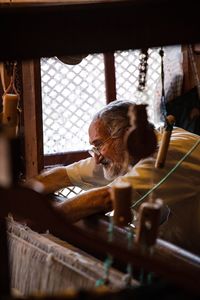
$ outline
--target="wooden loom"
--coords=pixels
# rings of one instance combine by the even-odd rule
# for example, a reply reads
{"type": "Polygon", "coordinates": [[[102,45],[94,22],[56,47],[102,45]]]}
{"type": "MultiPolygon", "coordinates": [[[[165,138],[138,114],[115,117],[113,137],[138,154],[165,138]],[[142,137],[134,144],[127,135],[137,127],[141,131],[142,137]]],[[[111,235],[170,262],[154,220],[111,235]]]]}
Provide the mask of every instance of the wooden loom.
{"type": "MultiPolygon", "coordinates": [[[[0,55],[1,59],[37,58],[42,56],[65,55],[63,54],[98,52],[141,47],[199,41],[198,19],[199,11],[197,1],[183,2],[178,0],[168,1],[83,1],[62,1],[58,4],[41,3],[17,4],[2,5],[0,11],[0,17],[2,24],[0,28],[2,41],[0,55]],[[8,35],[15,28],[14,40],[8,35]],[[25,24],[29,35],[29,43],[24,29],[25,24]],[[182,6],[182,13],[177,13],[182,6]],[[52,42],[52,36],[56,37],[52,42]]],[[[9,211],[21,214],[26,217],[33,217],[35,222],[47,228],[56,235],[71,242],[75,245],[82,247],[86,244],[88,250],[98,253],[112,252],[115,257],[125,262],[132,261],[136,265],[141,265],[177,281],[192,291],[198,290],[199,268],[199,259],[167,243],[157,241],[157,245],[154,254],[151,258],[147,256],[142,256],[136,249],[128,250],[121,245],[124,238],[124,230],[116,229],[120,241],[111,247],[103,238],[103,233],[105,236],[108,224],[106,220],[101,219],[97,222],[88,221],[92,226],[81,221],[75,227],[66,223],[57,213],[53,214],[53,210],[46,199],[37,193],[18,187],[9,190],[1,190],[1,199],[7,199],[0,216],[5,216],[9,211]],[[96,240],[94,236],[100,225],[102,230],[98,235],[98,245],[95,244],[96,240]],[[37,215],[40,207],[42,216],[46,216],[46,224],[43,224],[43,217],[37,215]],[[30,211],[25,210],[29,198],[30,211]],[[86,232],[82,228],[87,228],[86,232]],[[93,231],[94,235],[90,236],[93,231]],[[51,222],[49,218],[53,218],[51,222]]],[[[4,256],[0,256],[2,266],[5,263],[4,256]]],[[[9,279],[5,275],[2,279],[9,279]]]]}

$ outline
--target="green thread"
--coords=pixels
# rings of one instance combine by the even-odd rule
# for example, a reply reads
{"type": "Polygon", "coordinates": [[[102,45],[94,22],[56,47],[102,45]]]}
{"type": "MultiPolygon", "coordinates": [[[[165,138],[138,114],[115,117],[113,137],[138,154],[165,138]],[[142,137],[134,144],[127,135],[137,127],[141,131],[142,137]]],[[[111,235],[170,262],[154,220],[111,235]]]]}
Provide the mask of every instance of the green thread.
{"type": "Polygon", "coordinates": [[[149,272],[147,276],[147,284],[150,285],[153,283],[153,278],[154,274],[151,272],[149,272]]]}
{"type": "MultiPolygon", "coordinates": [[[[98,287],[103,285],[107,285],[109,282],[109,272],[111,267],[113,263],[113,258],[112,256],[108,254],[108,255],[104,262],[104,277],[97,280],[96,281],[95,286],[98,287]]],[[[110,220],[109,225],[107,230],[108,234],[108,242],[112,242],[113,240],[113,228],[114,230],[113,220],[111,216],[110,215],[110,220]]]]}
{"type": "MultiPolygon", "coordinates": [[[[127,274],[126,282],[126,286],[129,287],[131,286],[131,280],[133,276],[133,268],[131,263],[128,263],[126,268],[127,274]]],[[[133,246],[133,233],[132,228],[129,228],[128,232],[127,233],[128,247],[129,251],[133,246]]]]}
{"type": "Polygon", "coordinates": [[[108,233],[108,242],[112,242],[113,240],[113,231],[114,227],[112,217],[110,217],[110,220],[107,231],[108,233]]]}
{"type": "Polygon", "coordinates": [[[104,263],[104,268],[105,278],[108,279],[110,267],[112,266],[113,261],[113,257],[110,255],[109,254],[104,263]]]}
{"type": "Polygon", "coordinates": [[[101,279],[96,280],[95,286],[97,287],[101,286],[105,284],[105,280],[103,278],[99,278],[101,279]]]}
{"type": "Polygon", "coordinates": [[[127,233],[128,245],[128,249],[131,249],[132,248],[133,238],[133,233],[131,228],[129,228],[129,231],[127,233]]]}
{"type": "Polygon", "coordinates": [[[144,270],[145,269],[141,268],[140,273],[140,278],[139,279],[141,284],[145,284],[144,274],[144,270]]]}
{"type": "Polygon", "coordinates": [[[179,166],[195,149],[199,144],[200,143],[200,139],[198,139],[196,143],[193,146],[183,157],[172,169],[168,172],[164,178],[163,178],[151,189],[137,201],[130,207],[133,208],[143,201],[147,196],[161,185],[179,166]]]}

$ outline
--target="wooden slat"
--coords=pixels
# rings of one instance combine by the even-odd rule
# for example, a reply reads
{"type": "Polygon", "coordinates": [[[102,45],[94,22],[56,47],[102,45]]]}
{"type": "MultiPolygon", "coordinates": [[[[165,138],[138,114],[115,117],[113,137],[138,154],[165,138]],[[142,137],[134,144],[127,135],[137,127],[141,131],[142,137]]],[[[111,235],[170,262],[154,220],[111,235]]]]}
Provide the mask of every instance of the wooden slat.
{"type": "MultiPolygon", "coordinates": [[[[200,270],[200,257],[172,244],[168,242],[158,238],[154,250],[154,256],[164,257],[166,254],[166,259],[174,259],[172,260],[179,259],[184,259],[190,261],[191,264],[195,264],[199,265],[200,270]]],[[[110,221],[108,217],[102,214],[97,214],[92,216],[91,216],[79,221],[75,225],[76,227],[81,229],[89,234],[94,235],[98,233],[98,236],[103,239],[107,239],[108,235],[108,230],[110,221]]],[[[113,242],[122,246],[126,248],[128,243],[127,240],[127,227],[122,227],[114,226],[113,235],[113,242]]],[[[88,251],[87,245],[83,245],[84,250],[88,251]]]]}
{"type": "Polygon", "coordinates": [[[59,165],[68,165],[75,162],[85,158],[90,157],[89,153],[86,151],[73,151],[71,152],[63,153],[59,153],[47,155],[44,156],[44,166],[59,165]]]}
{"type": "Polygon", "coordinates": [[[15,5],[1,5],[0,12],[0,18],[1,22],[0,31],[1,41],[0,56],[0,60],[22,58],[30,58],[46,56],[57,56],[80,53],[112,52],[116,50],[143,48],[163,45],[182,44],[190,42],[199,42],[200,38],[199,31],[199,1],[193,0],[188,1],[174,0],[128,0],[108,1],[71,1],[66,4],[39,3],[15,5]]]}
{"type": "Polygon", "coordinates": [[[12,6],[19,5],[23,5],[25,4],[31,6],[34,4],[35,4],[46,5],[44,4],[53,5],[63,4],[70,5],[75,5],[93,3],[95,4],[100,3],[106,3],[111,2],[113,3],[121,1],[122,0],[0,0],[0,4],[4,4],[9,3],[9,5],[14,5],[12,6]]]}
{"type": "Polygon", "coordinates": [[[24,112],[23,110],[24,118],[24,138],[25,150],[26,172],[26,179],[30,178],[38,174],[43,168],[43,147],[42,114],[41,89],[40,84],[40,65],[39,61],[32,61],[24,61],[22,65],[23,89],[23,102],[24,112]]]}

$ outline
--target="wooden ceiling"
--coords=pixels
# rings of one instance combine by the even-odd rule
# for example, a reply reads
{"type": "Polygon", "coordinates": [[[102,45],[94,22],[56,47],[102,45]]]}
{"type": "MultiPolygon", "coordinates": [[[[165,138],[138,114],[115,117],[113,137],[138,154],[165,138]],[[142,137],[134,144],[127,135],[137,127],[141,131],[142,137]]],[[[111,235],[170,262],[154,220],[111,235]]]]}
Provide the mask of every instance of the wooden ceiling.
{"type": "Polygon", "coordinates": [[[1,42],[0,51],[0,60],[13,59],[24,59],[55,56],[71,54],[108,52],[116,50],[135,49],[145,47],[191,43],[196,43],[200,41],[199,22],[199,1],[193,0],[119,0],[113,1],[105,0],[91,1],[87,0],[55,1],[13,1],[0,1],[0,20],[1,24],[0,29],[1,42]]]}

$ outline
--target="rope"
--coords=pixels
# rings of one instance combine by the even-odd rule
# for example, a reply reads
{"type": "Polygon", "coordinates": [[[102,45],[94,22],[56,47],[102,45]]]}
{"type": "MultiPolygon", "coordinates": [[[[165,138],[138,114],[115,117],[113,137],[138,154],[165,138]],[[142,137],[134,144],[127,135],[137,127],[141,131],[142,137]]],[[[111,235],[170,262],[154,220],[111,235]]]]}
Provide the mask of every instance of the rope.
{"type": "Polygon", "coordinates": [[[15,62],[14,61],[12,68],[12,74],[10,78],[10,83],[9,85],[4,92],[4,95],[9,93],[13,94],[13,93],[17,95],[17,96],[19,100],[19,94],[15,86],[15,82],[16,72],[17,63],[15,62]]]}
{"type": "Polygon", "coordinates": [[[165,92],[164,81],[164,63],[163,59],[164,55],[164,51],[162,47],[161,48],[159,52],[161,59],[161,84],[162,88],[161,97],[161,111],[165,122],[165,120],[167,115],[166,104],[165,92]]]}
{"type": "Polygon", "coordinates": [[[174,172],[187,157],[191,154],[200,143],[200,139],[197,140],[197,141],[192,147],[182,158],[166,175],[167,176],[163,176],[165,177],[163,178],[151,189],[137,201],[130,207],[133,208],[143,201],[148,195],[158,188],[161,184],[165,182],[170,175],[174,172]]]}

